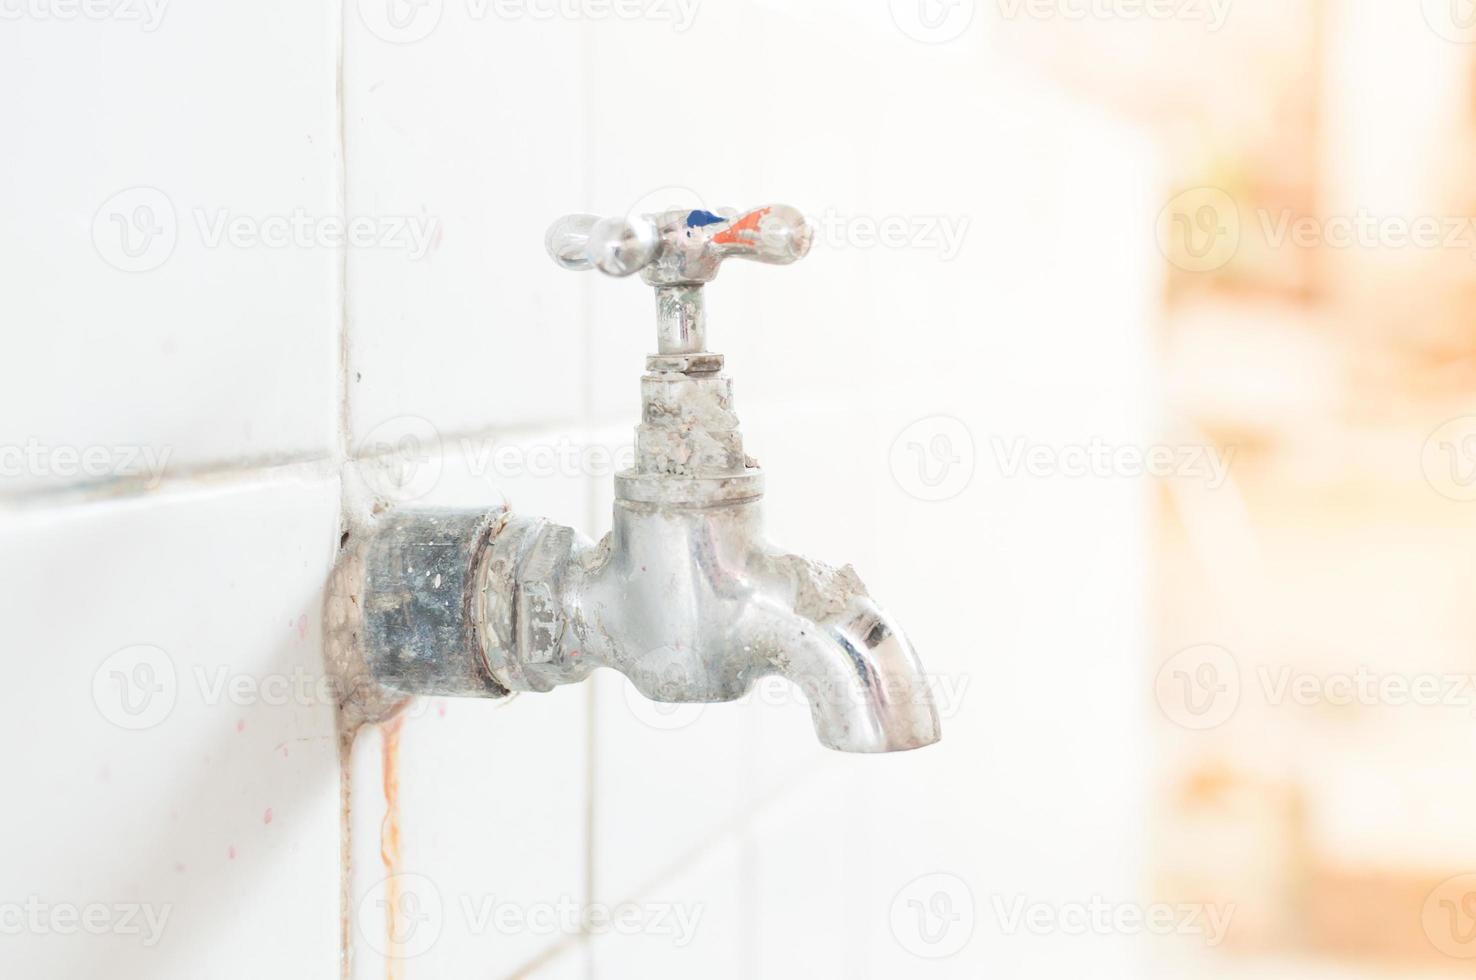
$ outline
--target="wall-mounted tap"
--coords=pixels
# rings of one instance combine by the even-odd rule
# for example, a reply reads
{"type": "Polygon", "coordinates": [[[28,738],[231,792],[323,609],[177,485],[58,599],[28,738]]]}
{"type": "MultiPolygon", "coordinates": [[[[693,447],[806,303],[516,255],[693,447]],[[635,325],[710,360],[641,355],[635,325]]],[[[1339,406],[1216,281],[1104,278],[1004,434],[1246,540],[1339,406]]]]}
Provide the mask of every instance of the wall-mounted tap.
{"type": "Polygon", "coordinates": [[[939,739],[939,722],[919,661],[905,635],[873,601],[850,566],[838,569],[771,547],[762,535],[762,471],[744,449],[722,356],[707,351],[703,288],[729,256],[787,265],[808,253],[814,231],[798,210],[773,205],[741,214],[683,210],[619,220],[576,214],[554,223],[547,236],[548,253],[563,267],[626,276],[637,272],[656,291],[658,352],[647,358],[635,467],[616,475],[613,530],[595,545],[567,526],[504,511],[397,510],[375,522],[344,552],[328,594],[329,656],[345,686],[344,707],[359,718],[381,718],[410,695],[502,696],[512,691],[540,691],[582,680],[598,667],[618,669],[648,698],[664,702],[723,702],[740,698],[763,675],[781,674],[805,691],[820,741],[842,751],[875,752],[920,748],[939,739]]]}

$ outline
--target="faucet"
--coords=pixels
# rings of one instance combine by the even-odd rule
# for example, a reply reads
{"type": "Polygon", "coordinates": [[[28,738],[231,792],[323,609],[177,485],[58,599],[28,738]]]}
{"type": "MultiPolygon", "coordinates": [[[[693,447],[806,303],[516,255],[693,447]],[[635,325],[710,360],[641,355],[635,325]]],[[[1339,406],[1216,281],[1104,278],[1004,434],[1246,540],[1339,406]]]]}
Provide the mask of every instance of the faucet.
{"type": "Polygon", "coordinates": [[[782,266],[808,254],[814,229],[798,210],[777,204],[742,213],[681,210],[619,218],[573,215],[557,220],[547,233],[546,250],[561,268],[640,277],[657,292],[657,353],[647,356],[634,466],[616,475],[612,531],[596,544],[569,527],[499,508],[488,510],[392,509],[345,545],[327,593],[327,652],[343,710],[354,720],[380,720],[413,695],[503,696],[582,681],[600,666],[620,671],[644,697],[660,702],[728,702],[742,697],[761,677],[778,674],[799,686],[809,704],[818,739],[827,747],[852,753],[914,749],[939,740],[939,720],[917,656],[903,631],[873,600],[851,567],[836,568],[772,547],[763,536],[761,469],[745,452],[722,355],[707,351],[704,288],[728,257],[782,266]]]}

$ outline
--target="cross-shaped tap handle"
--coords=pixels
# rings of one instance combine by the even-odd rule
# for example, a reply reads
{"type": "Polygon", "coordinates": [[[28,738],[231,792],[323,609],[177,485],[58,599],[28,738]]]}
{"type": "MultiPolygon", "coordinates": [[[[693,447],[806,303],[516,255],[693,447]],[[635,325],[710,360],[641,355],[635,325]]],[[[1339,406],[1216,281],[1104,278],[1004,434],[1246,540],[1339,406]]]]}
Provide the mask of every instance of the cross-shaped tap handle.
{"type": "Polygon", "coordinates": [[[784,205],[769,205],[738,214],[725,209],[722,213],[688,209],[672,210],[656,214],[603,219],[590,214],[567,215],[553,224],[546,237],[547,251],[561,267],[573,270],[597,269],[613,276],[626,276],[639,271],[647,284],[654,286],[707,283],[714,278],[723,258],[740,257],[770,264],[788,264],[807,254],[813,239],[813,228],[798,210],[784,205]]]}
{"type": "Polygon", "coordinates": [[[563,268],[578,271],[595,269],[620,278],[640,271],[643,282],[657,288],[659,349],[662,354],[683,354],[703,351],[706,337],[701,286],[715,278],[723,258],[736,257],[771,264],[789,264],[809,253],[815,230],[800,211],[784,205],[768,205],[739,214],[725,208],[720,214],[698,209],[671,210],[655,214],[610,218],[584,214],[567,215],[552,224],[544,242],[551,257],[563,268]]]}

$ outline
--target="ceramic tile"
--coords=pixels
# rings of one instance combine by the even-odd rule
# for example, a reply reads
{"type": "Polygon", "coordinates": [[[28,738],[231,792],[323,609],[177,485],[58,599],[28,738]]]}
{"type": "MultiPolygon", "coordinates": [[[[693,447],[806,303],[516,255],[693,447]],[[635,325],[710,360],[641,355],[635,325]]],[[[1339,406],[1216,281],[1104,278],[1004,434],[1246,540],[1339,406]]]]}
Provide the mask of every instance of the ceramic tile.
{"type": "Polygon", "coordinates": [[[32,4],[31,15],[9,18],[0,46],[0,69],[13,90],[32,93],[0,106],[0,126],[8,133],[7,180],[26,193],[7,195],[0,207],[0,261],[7,270],[8,364],[19,365],[0,387],[0,494],[114,480],[150,485],[161,472],[328,452],[332,442],[337,355],[336,250],[325,238],[337,217],[334,80],[336,26],[322,5],[273,0],[244,7],[160,4],[110,5],[108,11],[136,13],[140,19],[35,16],[54,7],[32,4]]]}
{"type": "Polygon", "coordinates": [[[701,856],[686,863],[670,880],[654,885],[637,897],[613,903],[609,910],[611,924],[603,928],[590,947],[595,977],[687,978],[693,976],[731,978],[754,975],[747,936],[750,912],[745,901],[744,849],[738,840],[729,837],[701,856]]]}
{"type": "Polygon", "coordinates": [[[350,389],[355,445],[390,418],[420,416],[447,434],[580,419],[584,395],[584,312],[579,278],[556,267],[543,251],[544,230],[561,214],[581,210],[584,186],[583,24],[576,20],[500,16],[508,4],[425,4],[399,28],[384,18],[393,8],[375,0],[349,0],[346,7],[345,90],[350,214],[402,216],[425,235],[413,248],[357,248],[349,254],[348,303],[352,337],[350,389]]]}
{"type": "Polygon", "coordinates": [[[9,763],[9,778],[25,790],[9,809],[3,857],[10,900],[47,903],[40,931],[8,939],[7,965],[23,974],[163,977],[333,974],[338,960],[339,820],[338,771],[332,700],[321,683],[320,591],[337,542],[337,483],[288,481],[77,507],[1,520],[0,591],[10,599],[8,647],[15,652],[0,728],[9,744],[28,746],[9,763]],[[62,914],[102,906],[100,928],[68,935],[62,914]],[[148,926],[148,915],[163,916],[157,936],[148,926]]]}

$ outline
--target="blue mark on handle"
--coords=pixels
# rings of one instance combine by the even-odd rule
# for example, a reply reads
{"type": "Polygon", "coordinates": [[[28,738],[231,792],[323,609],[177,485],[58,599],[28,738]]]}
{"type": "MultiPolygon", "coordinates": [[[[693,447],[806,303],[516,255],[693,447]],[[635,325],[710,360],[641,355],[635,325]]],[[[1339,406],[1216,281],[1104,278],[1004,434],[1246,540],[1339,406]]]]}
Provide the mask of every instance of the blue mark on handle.
{"type": "Polygon", "coordinates": [[[723,222],[727,220],[710,212],[703,210],[692,210],[687,217],[686,221],[687,227],[700,227],[723,222]]]}

